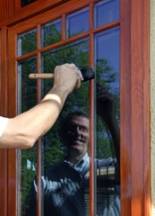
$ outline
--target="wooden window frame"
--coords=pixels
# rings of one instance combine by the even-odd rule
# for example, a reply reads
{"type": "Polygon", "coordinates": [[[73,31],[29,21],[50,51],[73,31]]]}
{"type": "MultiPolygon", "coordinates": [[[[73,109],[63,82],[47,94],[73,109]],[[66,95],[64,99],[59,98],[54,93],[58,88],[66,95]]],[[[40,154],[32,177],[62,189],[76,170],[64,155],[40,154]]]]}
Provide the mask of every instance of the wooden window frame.
{"type": "MultiPolygon", "coordinates": [[[[51,0],[53,1],[49,0],[37,0],[27,5],[22,7],[20,1],[21,0],[15,0],[15,11],[14,15],[15,15],[13,18],[13,22],[17,22],[15,21],[19,19],[20,16],[20,19],[24,19],[28,16],[30,16],[40,13],[44,10],[46,10],[59,6],[60,4],[64,4],[66,2],[70,0],[51,0]],[[17,13],[19,15],[16,15],[17,13]]],[[[8,21],[9,23],[9,20],[8,21]]]]}
{"type": "Polygon", "coordinates": [[[150,190],[151,186],[150,179],[151,172],[150,159],[150,69],[149,71],[150,63],[150,42],[150,1],[148,0],[141,0],[133,1],[124,0],[121,5],[122,17],[122,33],[121,56],[122,60],[121,69],[121,93],[122,91],[121,100],[122,107],[121,114],[121,161],[123,162],[121,168],[121,176],[122,214],[123,216],[134,215],[134,216],[151,215],[150,211],[151,209],[151,195],[150,190]]]}
{"type": "MultiPolygon", "coordinates": [[[[149,16],[150,18],[150,0],[121,0],[121,5],[120,9],[121,13],[121,76],[121,118],[120,122],[121,127],[120,132],[121,130],[121,216],[149,216],[151,208],[151,195],[150,190],[151,186],[150,177],[151,173],[150,160],[150,79],[149,69],[150,63],[149,51],[150,47],[149,41],[150,35],[149,27],[150,23],[149,16]]],[[[16,150],[8,150],[7,154],[5,150],[1,150],[0,155],[4,160],[4,166],[1,165],[0,175],[2,182],[7,179],[5,194],[1,203],[5,204],[1,208],[5,216],[9,215],[16,216],[16,192],[17,188],[16,175],[16,150]]],[[[12,58],[15,52],[14,47],[15,41],[9,40],[7,43],[2,43],[5,49],[12,53],[9,62],[9,68],[5,68],[6,74],[1,73],[6,81],[8,96],[8,101],[3,106],[2,114],[8,110],[7,114],[11,116],[16,114],[16,92],[12,91],[16,89],[16,77],[13,71],[16,67],[15,62],[12,58]]],[[[12,27],[7,26],[7,30],[2,31],[1,39],[5,39],[8,29],[9,35],[9,39],[15,33],[12,27]]],[[[5,84],[2,84],[1,90],[1,99],[6,95],[6,91],[3,90],[5,84]]],[[[2,59],[7,59],[7,54],[3,52],[2,59]]],[[[29,27],[29,21],[25,21],[25,26],[29,27]]],[[[77,0],[74,5],[76,9],[79,3],[77,0]]],[[[85,1],[82,0],[81,7],[83,7],[85,1]]],[[[63,15],[63,9],[60,4],[60,9],[63,15]]],[[[56,13],[57,7],[52,10],[56,13]]],[[[37,16],[45,16],[43,13],[37,16]]],[[[5,190],[1,188],[1,194],[5,190]]],[[[91,55],[91,62],[93,58],[91,55]]],[[[93,82],[91,84],[93,88],[93,82]]]]}

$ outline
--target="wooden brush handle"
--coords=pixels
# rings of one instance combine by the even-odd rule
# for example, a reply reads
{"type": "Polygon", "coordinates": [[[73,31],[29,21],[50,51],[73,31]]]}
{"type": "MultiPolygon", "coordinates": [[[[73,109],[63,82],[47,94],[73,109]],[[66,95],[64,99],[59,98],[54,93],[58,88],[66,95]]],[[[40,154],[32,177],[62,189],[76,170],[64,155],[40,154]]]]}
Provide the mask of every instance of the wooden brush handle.
{"type": "Polygon", "coordinates": [[[29,78],[32,79],[51,79],[55,76],[51,73],[31,73],[30,75],[29,73],[29,78]]]}

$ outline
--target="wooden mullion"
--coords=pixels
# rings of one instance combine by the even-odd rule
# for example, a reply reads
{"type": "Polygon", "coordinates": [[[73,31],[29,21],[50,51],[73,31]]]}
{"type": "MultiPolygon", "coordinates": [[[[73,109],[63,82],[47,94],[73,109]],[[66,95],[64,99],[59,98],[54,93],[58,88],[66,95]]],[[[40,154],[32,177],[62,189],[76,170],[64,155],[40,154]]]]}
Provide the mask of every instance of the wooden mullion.
{"type": "Polygon", "coordinates": [[[121,198],[121,216],[131,216],[131,190],[132,186],[131,179],[131,166],[130,162],[131,150],[131,142],[132,144],[131,135],[131,125],[132,127],[131,118],[131,93],[130,95],[131,87],[131,60],[130,45],[131,47],[130,40],[130,28],[129,30],[130,22],[130,12],[131,14],[130,5],[130,1],[126,0],[122,0],[121,2],[120,9],[121,22],[120,27],[121,27],[120,38],[120,43],[121,47],[120,52],[120,60],[121,58],[120,67],[121,72],[120,75],[120,106],[121,104],[120,111],[120,163],[121,167],[120,168],[121,192],[120,190],[121,198]]]}
{"type": "MultiPolygon", "coordinates": [[[[63,17],[63,21],[62,23],[63,27],[62,33],[63,33],[62,37],[62,40],[54,44],[49,45],[46,47],[42,47],[38,48],[38,51],[34,51],[29,53],[27,53],[21,56],[17,56],[16,59],[17,61],[21,61],[34,56],[37,55],[37,52],[44,52],[48,51],[52,49],[56,49],[62,46],[68,45],[70,43],[77,42],[75,41],[80,40],[88,37],[90,33],[89,32],[85,32],[70,38],[66,39],[64,38],[66,38],[65,33],[64,34],[63,31],[64,33],[65,31],[65,27],[64,29],[65,23],[65,18],[64,18],[63,17]]],[[[120,26],[120,21],[116,21],[106,25],[104,25],[95,29],[91,29],[91,32],[94,33],[99,33],[99,32],[107,30],[115,27],[120,26]]],[[[65,17],[65,14],[64,16],[65,17]]]]}
{"type": "MultiPolygon", "coordinates": [[[[1,49],[0,56],[0,99],[1,103],[0,110],[0,115],[7,116],[8,108],[7,110],[8,104],[8,99],[7,95],[8,91],[7,90],[7,63],[6,65],[7,59],[7,53],[6,49],[7,43],[7,28],[5,27],[0,30],[0,51],[1,49]]],[[[8,166],[7,159],[8,159],[7,150],[5,149],[1,149],[0,152],[0,182],[1,180],[0,189],[0,205],[1,213],[3,216],[7,216],[7,208],[8,190],[8,181],[7,176],[8,178],[7,167],[8,166]]]]}
{"type": "MultiPolygon", "coordinates": [[[[89,148],[90,160],[90,171],[89,186],[89,190],[90,192],[89,196],[90,196],[89,202],[90,216],[92,216],[96,215],[95,212],[95,171],[94,162],[95,154],[94,135],[94,122],[94,100],[94,80],[91,80],[90,83],[89,93],[90,113],[90,132],[89,130],[90,138],[90,144],[89,148]]],[[[94,67],[94,36],[93,32],[94,22],[93,16],[94,18],[94,4],[92,1],[90,4],[90,14],[89,18],[90,26],[90,31],[91,29],[89,40],[90,40],[89,45],[89,52],[90,54],[89,59],[89,63],[91,67],[94,67]]]]}
{"type": "Polygon", "coordinates": [[[120,21],[114,21],[111,23],[109,23],[101,26],[93,30],[95,34],[96,33],[100,33],[99,32],[114,28],[115,27],[121,26],[120,25],[120,21]]]}
{"type": "MultiPolygon", "coordinates": [[[[42,190],[41,185],[42,167],[42,153],[41,138],[37,143],[37,147],[36,145],[37,151],[36,150],[37,158],[37,168],[36,172],[37,186],[38,190],[36,194],[37,199],[36,200],[36,216],[41,216],[42,214],[42,190]]],[[[37,50],[39,50],[41,46],[41,27],[42,26],[38,25],[37,30],[37,50]]],[[[41,99],[41,80],[38,79],[36,82],[37,82],[37,103],[38,101],[38,104],[41,99]]],[[[40,73],[41,71],[41,56],[40,52],[37,52],[37,73],[40,73]]]]}
{"type": "Polygon", "coordinates": [[[79,35],[73,38],[71,38],[68,40],[59,42],[48,46],[44,48],[41,48],[36,51],[34,51],[30,53],[25,54],[22,56],[15,57],[17,58],[15,59],[19,62],[35,56],[36,56],[38,52],[44,53],[42,52],[50,51],[52,49],[56,49],[62,47],[60,46],[64,46],[77,41],[78,40],[80,40],[88,37],[89,35],[89,33],[83,33],[83,34],[79,36],[79,35]]]}
{"type": "Polygon", "coordinates": [[[89,32],[86,32],[82,33],[73,37],[70,38],[64,41],[61,41],[57,43],[53,44],[41,49],[40,51],[43,52],[48,51],[52,49],[56,49],[61,47],[62,46],[68,45],[68,44],[76,42],[76,41],[81,40],[88,37],[89,36],[89,32]]]}
{"type": "Polygon", "coordinates": [[[66,27],[67,29],[66,22],[66,15],[65,12],[62,16],[62,22],[61,26],[62,24],[61,28],[61,32],[62,36],[61,40],[64,42],[66,38],[66,27]]]}
{"type": "Polygon", "coordinates": [[[17,60],[19,62],[27,59],[33,57],[37,55],[37,51],[34,51],[30,53],[27,53],[21,56],[17,56],[16,58],[16,62],[17,60]]]}
{"type": "MultiPolygon", "coordinates": [[[[17,113],[17,90],[16,92],[17,86],[17,66],[15,58],[16,52],[17,35],[14,31],[10,31],[8,32],[7,49],[7,53],[9,57],[8,62],[8,67],[7,69],[8,75],[7,79],[8,85],[7,84],[8,90],[8,117],[12,117],[16,115],[17,113]]],[[[17,152],[15,149],[11,149],[9,150],[8,151],[8,165],[7,169],[8,175],[8,198],[7,203],[8,201],[7,210],[7,214],[12,216],[16,216],[17,214],[17,171],[16,173],[17,165],[17,159],[16,161],[17,156],[17,152]]]]}

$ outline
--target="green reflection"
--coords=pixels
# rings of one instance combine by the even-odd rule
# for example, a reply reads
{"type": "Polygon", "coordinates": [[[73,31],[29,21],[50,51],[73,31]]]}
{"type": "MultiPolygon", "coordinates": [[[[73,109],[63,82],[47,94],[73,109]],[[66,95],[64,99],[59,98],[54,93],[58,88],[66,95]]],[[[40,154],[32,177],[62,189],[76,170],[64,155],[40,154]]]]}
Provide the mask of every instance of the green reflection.
{"type": "Polygon", "coordinates": [[[61,40],[61,23],[58,19],[58,21],[48,23],[42,26],[42,45],[43,47],[47,46],[51,44],[53,44],[61,40]]]}
{"type": "Polygon", "coordinates": [[[102,166],[96,168],[96,207],[97,215],[111,215],[120,216],[120,181],[119,177],[120,165],[120,133],[119,129],[120,107],[120,94],[119,85],[120,87],[119,78],[120,80],[119,73],[119,28],[115,28],[96,34],[95,39],[95,49],[96,75],[96,129],[96,157],[102,159],[110,159],[113,161],[110,165],[102,166]]]}
{"type": "MultiPolygon", "coordinates": [[[[36,81],[32,80],[29,79],[28,76],[32,71],[36,71],[36,59],[34,56],[33,58],[23,61],[18,64],[18,85],[19,105],[19,112],[23,112],[29,109],[35,105],[37,103],[36,98],[36,81]]],[[[31,190],[33,179],[34,181],[35,175],[36,151],[35,148],[34,147],[28,150],[22,150],[21,153],[21,188],[20,186],[21,192],[21,214],[24,215],[25,210],[28,206],[29,195],[31,190]]]]}
{"type": "MultiPolygon", "coordinates": [[[[79,109],[88,113],[89,109],[88,108],[89,103],[88,96],[88,82],[84,82],[86,83],[82,83],[81,88],[76,91],[70,96],[66,102],[62,112],[59,119],[56,123],[54,127],[52,129],[44,138],[44,166],[45,170],[51,165],[55,162],[61,160],[64,156],[63,148],[62,147],[60,141],[59,135],[58,133],[61,122],[64,116],[71,111],[79,109]]],[[[43,71],[46,72],[53,72],[54,69],[56,65],[60,65],[66,63],[74,63],[79,67],[84,67],[88,66],[88,40],[83,40],[53,51],[44,53],[43,56],[42,60],[43,64],[43,71]]],[[[51,80],[45,80],[42,84],[42,93],[43,95],[47,92],[51,85],[51,80]]]]}
{"type": "Polygon", "coordinates": [[[18,46],[17,50],[18,56],[20,56],[33,51],[36,49],[37,45],[36,41],[37,39],[36,40],[37,35],[36,34],[36,30],[34,30],[27,32],[23,33],[18,36],[18,46]]]}

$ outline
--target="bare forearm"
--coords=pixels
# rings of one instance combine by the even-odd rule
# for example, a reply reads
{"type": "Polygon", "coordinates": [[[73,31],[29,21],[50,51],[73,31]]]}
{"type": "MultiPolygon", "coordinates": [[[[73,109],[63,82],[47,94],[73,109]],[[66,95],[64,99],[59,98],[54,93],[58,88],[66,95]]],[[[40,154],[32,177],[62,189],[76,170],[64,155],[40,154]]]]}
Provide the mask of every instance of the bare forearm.
{"type": "Polygon", "coordinates": [[[28,111],[13,118],[8,120],[7,127],[5,127],[1,134],[0,141],[0,148],[14,148],[16,147],[21,148],[27,148],[32,147],[38,138],[43,135],[52,127],[56,120],[62,108],[67,97],[75,88],[79,88],[82,80],[82,76],[78,68],[73,64],[63,64],[65,65],[56,66],[54,72],[54,79],[53,88],[49,92],[38,105],[28,111]]]}
{"type": "Polygon", "coordinates": [[[27,148],[32,147],[38,138],[43,135],[52,127],[59,115],[66,99],[67,95],[68,94],[54,89],[48,93],[38,105],[28,111],[21,114],[16,117],[9,120],[7,128],[5,132],[0,141],[1,143],[0,147],[6,147],[10,148],[12,147],[27,148]]]}

